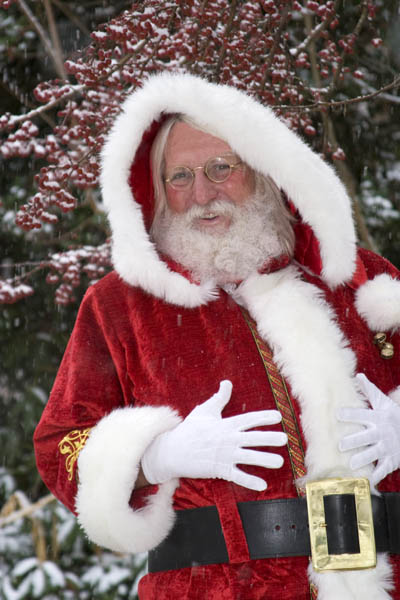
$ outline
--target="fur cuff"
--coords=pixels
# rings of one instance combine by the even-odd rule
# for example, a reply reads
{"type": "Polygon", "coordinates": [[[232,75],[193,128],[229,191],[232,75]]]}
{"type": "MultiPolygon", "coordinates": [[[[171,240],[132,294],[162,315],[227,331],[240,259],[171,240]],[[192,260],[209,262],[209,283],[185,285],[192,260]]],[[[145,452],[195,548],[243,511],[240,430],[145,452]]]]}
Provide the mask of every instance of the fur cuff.
{"type": "Polygon", "coordinates": [[[101,419],[91,432],[89,438],[78,459],[79,483],[76,504],[79,523],[93,542],[117,552],[138,553],[145,552],[159,544],[169,532],[174,522],[172,498],[179,481],[174,479],[160,485],[156,494],[150,496],[145,507],[135,511],[128,505],[138,473],[141,458],[146,448],[156,436],[175,427],[181,420],[177,413],[168,407],[153,407],[147,406],[118,409],[101,419]]]}
{"type": "Polygon", "coordinates": [[[376,331],[385,331],[400,328],[400,281],[392,278],[389,274],[382,274],[367,282],[358,289],[356,296],[356,307],[360,315],[364,318],[371,330],[376,331]]]}
{"type": "Polygon", "coordinates": [[[353,600],[390,600],[392,596],[390,592],[393,588],[393,576],[389,558],[387,554],[378,554],[377,559],[377,565],[375,568],[355,571],[345,571],[318,573],[314,572],[311,563],[309,567],[309,579],[318,589],[318,600],[353,600]]]}

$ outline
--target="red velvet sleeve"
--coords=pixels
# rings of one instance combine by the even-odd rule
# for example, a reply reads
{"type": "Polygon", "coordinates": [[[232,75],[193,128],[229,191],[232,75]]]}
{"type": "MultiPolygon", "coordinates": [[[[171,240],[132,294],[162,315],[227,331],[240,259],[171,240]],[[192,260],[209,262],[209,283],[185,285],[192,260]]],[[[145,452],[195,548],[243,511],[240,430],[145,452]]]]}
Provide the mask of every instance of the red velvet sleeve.
{"type": "Polygon", "coordinates": [[[121,381],[120,373],[127,372],[124,368],[124,357],[119,344],[117,333],[112,329],[111,320],[99,309],[94,288],[90,288],[82,302],[74,328],[56,378],[50,397],[34,435],[34,445],[38,470],[49,490],[71,510],[75,513],[74,500],[77,486],[76,477],[76,460],[91,428],[104,416],[115,408],[133,403],[133,396],[126,379],[121,381]]]}

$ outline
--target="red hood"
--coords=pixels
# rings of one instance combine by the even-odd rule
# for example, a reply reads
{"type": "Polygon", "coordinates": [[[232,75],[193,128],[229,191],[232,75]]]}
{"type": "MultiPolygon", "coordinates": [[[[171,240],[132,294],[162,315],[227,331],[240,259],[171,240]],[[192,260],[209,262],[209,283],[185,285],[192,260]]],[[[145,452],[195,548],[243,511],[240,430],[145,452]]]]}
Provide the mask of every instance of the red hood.
{"type": "Polygon", "coordinates": [[[237,154],[252,168],[273,179],[286,198],[290,198],[290,206],[298,219],[294,229],[296,238],[295,260],[321,277],[331,287],[351,282],[356,270],[356,241],[350,201],[344,188],[334,171],[295,134],[286,127],[268,107],[263,106],[242,92],[232,87],[213,84],[192,75],[167,73],[151,76],[141,89],[137,90],[127,99],[103,149],[101,182],[104,201],[112,230],[114,267],[127,283],[141,287],[151,294],[180,305],[197,306],[212,299],[216,292],[211,288],[197,285],[171,270],[159,254],[149,238],[148,232],[153,216],[154,196],[149,157],[151,146],[160,124],[168,114],[184,113],[200,125],[226,141],[237,154]]]}

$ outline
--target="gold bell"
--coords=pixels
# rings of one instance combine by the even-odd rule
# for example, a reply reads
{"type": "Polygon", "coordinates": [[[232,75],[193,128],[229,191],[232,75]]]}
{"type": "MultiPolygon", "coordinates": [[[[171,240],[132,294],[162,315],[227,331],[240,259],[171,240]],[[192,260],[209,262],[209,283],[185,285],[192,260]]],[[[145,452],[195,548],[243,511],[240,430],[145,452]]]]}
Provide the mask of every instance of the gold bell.
{"type": "Polygon", "coordinates": [[[374,344],[378,346],[380,353],[381,357],[385,359],[391,359],[394,355],[394,348],[392,344],[386,341],[386,334],[382,332],[379,332],[374,335],[373,341],[374,339],[374,344]]]}
{"type": "Polygon", "coordinates": [[[386,340],[386,334],[382,332],[379,332],[375,334],[373,340],[374,340],[374,344],[379,346],[380,347],[386,340]]]}
{"type": "Polygon", "coordinates": [[[380,349],[380,354],[382,358],[387,359],[391,359],[394,355],[394,348],[392,344],[390,343],[384,343],[380,349]]]}

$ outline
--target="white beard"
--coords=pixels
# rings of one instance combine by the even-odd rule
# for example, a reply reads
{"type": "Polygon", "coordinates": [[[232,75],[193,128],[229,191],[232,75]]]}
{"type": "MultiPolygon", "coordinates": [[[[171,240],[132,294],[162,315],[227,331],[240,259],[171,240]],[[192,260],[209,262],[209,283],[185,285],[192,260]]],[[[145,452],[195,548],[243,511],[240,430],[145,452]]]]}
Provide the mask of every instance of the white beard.
{"type": "Polygon", "coordinates": [[[158,249],[188,269],[199,282],[214,280],[219,285],[240,281],[257,271],[269,260],[288,252],[287,245],[280,234],[279,220],[277,216],[278,207],[264,196],[256,192],[243,206],[237,206],[226,200],[216,200],[203,207],[195,205],[186,212],[181,214],[173,213],[167,205],[153,223],[151,233],[158,249]],[[201,231],[193,228],[194,220],[211,212],[229,217],[233,220],[227,231],[201,231]]]}

